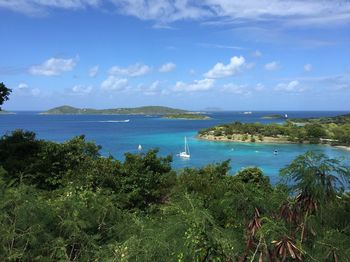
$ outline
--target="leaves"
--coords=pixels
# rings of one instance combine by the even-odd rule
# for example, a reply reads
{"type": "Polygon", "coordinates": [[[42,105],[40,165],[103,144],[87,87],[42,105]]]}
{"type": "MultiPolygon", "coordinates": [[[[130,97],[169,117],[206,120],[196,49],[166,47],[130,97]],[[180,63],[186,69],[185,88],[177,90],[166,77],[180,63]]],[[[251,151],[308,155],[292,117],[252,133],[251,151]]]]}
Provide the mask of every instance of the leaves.
{"type": "Polygon", "coordinates": [[[234,176],[229,174],[229,161],[200,168],[192,168],[176,171],[171,168],[171,157],[159,157],[156,149],[143,154],[126,154],[125,161],[121,162],[110,157],[100,157],[98,145],[85,141],[84,135],[62,143],[37,140],[34,133],[19,130],[3,136],[0,140],[0,261],[176,261],[290,261],[294,260],[345,261],[350,255],[350,229],[348,221],[350,210],[349,194],[343,190],[347,185],[348,167],[341,165],[340,161],[310,153],[299,157],[282,171],[283,175],[295,183],[272,185],[257,167],[243,169],[234,176]]]}

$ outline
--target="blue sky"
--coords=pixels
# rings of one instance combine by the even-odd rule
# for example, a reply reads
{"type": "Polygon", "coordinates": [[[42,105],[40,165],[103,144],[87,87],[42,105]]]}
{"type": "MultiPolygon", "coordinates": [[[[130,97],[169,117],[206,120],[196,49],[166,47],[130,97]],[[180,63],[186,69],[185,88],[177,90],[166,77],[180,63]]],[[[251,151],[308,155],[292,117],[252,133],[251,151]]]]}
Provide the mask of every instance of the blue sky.
{"type": "Polygon", "coordinates": [[[65,104],[80,107],[104,108],[161,105],[198,110],[213,107],[229,110],[350,110],[350,2],[343,0],[334,1],[264,0],[206,0],[200,1],[180,0],[12,0],[0,0],[0,32],[2,36],[0,43],[0,80],[13,90],[9,101],[2,108],[9,110],[42,110],[65,104]]]}

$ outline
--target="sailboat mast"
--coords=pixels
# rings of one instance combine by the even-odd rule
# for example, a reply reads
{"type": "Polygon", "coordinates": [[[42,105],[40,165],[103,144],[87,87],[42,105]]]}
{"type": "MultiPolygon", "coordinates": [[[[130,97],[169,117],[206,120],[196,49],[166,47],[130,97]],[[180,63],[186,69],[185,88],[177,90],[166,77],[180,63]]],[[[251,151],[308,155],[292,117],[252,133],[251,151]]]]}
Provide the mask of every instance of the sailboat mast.
{"type": "Polygon", "coordinates": [[[190,154],[189,147],[187,141],[187,137],[185,137],[185,150],[186,154],[190,155],[188,154],[190,154]]]}
{"type": "Polygon", "coordinates": [[[188,155],[190,155],[190,152],[188,144],[186,142],[188,155]]]}

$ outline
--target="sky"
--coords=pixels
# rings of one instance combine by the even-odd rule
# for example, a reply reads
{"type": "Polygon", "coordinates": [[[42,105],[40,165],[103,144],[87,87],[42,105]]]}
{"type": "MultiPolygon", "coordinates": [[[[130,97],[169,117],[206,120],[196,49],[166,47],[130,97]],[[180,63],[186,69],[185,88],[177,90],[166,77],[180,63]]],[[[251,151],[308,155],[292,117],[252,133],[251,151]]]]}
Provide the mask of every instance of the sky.
{"type": "Polygon", "coordinates": [[[9,101],[2,106],[6,110],[43,110],[62,105],[89,108],[108,108],[158,105],[195,110],[212,108],[230,110],[350,110],[350,0],[344,0],[159,0],[0,0],[0,81],[13,90],[9,101]]]}

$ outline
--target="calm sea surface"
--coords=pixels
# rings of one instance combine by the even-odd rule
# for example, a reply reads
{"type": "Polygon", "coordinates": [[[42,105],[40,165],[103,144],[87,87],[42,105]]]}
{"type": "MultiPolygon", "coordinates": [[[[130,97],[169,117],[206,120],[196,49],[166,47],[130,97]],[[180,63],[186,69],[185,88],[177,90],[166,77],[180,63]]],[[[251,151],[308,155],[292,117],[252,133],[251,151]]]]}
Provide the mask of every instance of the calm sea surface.
{"type": "Polygon", "coordinates": [[[273,113],[288,114],[289,117],[309,117],[332,116],[343,114],[350,112],[300,112],[254,112],[250,115],[246,115],[241,112],[220,112],[210,113],[212,119],[207,121],[163,119],[159,117],[149,116],[109,115],[40,115],[36,112],[18,112],[14,115],[0,115],[0,135],[15,129],[23,129],[33,131],[37,134],[38,138],[61,142],[78,135],[85,134],[87,139],[93,141],[102,146],[102,154],[107,155],[111,154],[122,161],[124,152],[138,153],[137,147],[140,143],[144,150],[159,148],[161,155],[173,155],[173,168],[200,167],[204,165],[230,159],[233,172],[247,166],[258,166],[263,169],[264,173],[269,176],[273,182],[277,181],[279,170],[286,165],[297,156],[309,150],[325,153],[331,157],[343,157],[346,163],[350,163],[350,151],[333,148],[329,146],[309,145],[265,144],[218,142],[203,141],[195,138],[199,129],[233,121],[250,122],[259,122],[268,123],[273,122],[282,123],[282,120],[267,120],[261,119],[262,116],[273,113]],[[184,136],[187,136],[192,159],[186,160],[181,159],[175,155],[183,150],[184,136]],[[278,156],[273,154],[273,150],[279,150],[278,156]],[[131,120],[128,122],[116,122],[121,120],[131,120]]]}

